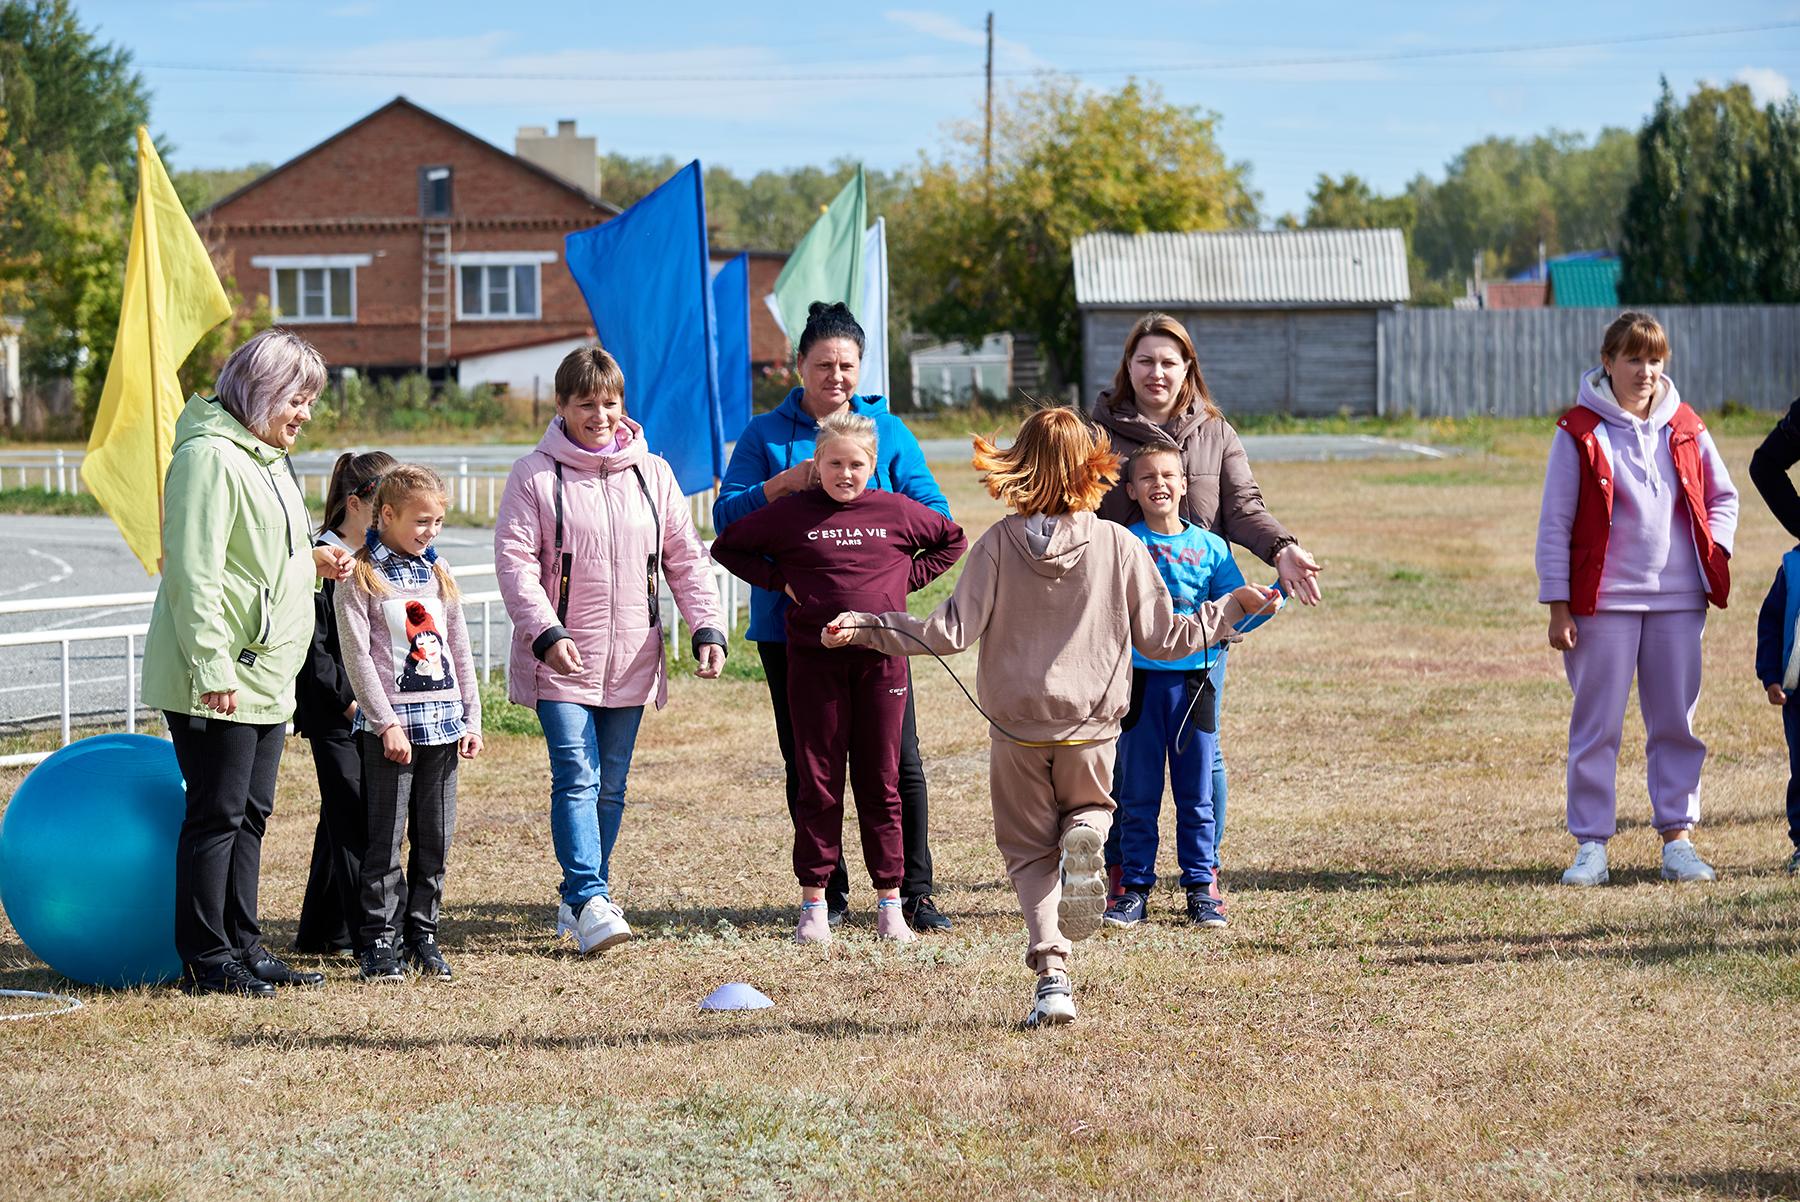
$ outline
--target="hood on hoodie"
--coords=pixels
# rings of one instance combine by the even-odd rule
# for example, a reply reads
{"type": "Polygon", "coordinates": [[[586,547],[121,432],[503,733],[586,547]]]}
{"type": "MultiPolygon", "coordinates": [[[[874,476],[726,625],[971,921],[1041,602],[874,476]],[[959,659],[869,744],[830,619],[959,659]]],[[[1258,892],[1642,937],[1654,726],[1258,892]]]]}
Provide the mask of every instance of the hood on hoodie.
{"type": "MultiPolygon", "coordinates": [[[[797,423],[801,428],[810,429],[816,427],[816,421],[804,409],[801,403],[804,393],[804,387],[794,387],[773,412],[784,416],[797,423]]],[[[890,413],[888,399],[881,395],[867,396],[856,394],[850,400],[851,411],[859,415],[872,417],[890,413]]]]}
{"type": "Polygon", "coordinates": [[[226,410],[217,398],[192,394],[177,420],[173,447],[178,448],[190,441],[204,437],[217,437],[225,439],[243,448],[265,466],[282,460],[286,452],[265,442],[250,431],[226,410]]]}
{"type": "Polygon", "coordinates": [[[1646,424],[1655,432],[1668,424],[1680,403],[1679,393],[1672,379],[1665,375],[1658,380],[1658,395],[1651,407],[1649,417],[1642,422],[1625,412],[1619,404],[1602,367],[1595,367],[1582,375],[1577,400],[1578,404],[1595,412],[1609,425],[1628,430],[1646,424]]]}
{"type": "Polygon", "coordinates": [[[1657,454],[1664,429],[1672,419],[1680,404],[1679,394],[1672,380],[1665,375],[1658,382],[1659,394],[1653,402],[1647,419],[1639,420],[1623,410],[1615,398],[1603,368],[1596,367],[1582,375],[1577,404],[1599,415],[1607,429],[1613,432],[1607,440],[1615,455],[1630,456],[1637,460],[1652,495],[1660,495],[1666,486],[1657,454]]]}
{"type": "Polygon", "coordinates": [[[1094,523],[1099,520],[1093,513],[1084,511],[1056,515],[1047,545],[1041,553],[1033,549],[1033,536],[1028,527],[1030,519],[1016,514],[1009,514],[1001,523],[1008,542],[1039,576],[1059,579],[1079,565],[1092,538],[1094,523]]]}
{"type": "Polygon", "coordinates": [[[592,451],[575,442],[567,433],[560,416],[551,419],[536,449],[573,471],[594,474],[609,474],[642,464],[648,452],[641,425],[627,416],[622,416],[616,429],[615,446],[592,451]]]}

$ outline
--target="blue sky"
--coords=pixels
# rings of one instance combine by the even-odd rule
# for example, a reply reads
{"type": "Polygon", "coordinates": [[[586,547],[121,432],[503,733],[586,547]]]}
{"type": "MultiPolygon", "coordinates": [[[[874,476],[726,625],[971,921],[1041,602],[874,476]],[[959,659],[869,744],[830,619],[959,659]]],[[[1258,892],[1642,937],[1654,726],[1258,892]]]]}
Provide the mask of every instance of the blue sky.
{"type": "MultiPolygon", "coordinates": [[[[172,166],[224,167],[289,158],[400,93],[508,149],[517,126],[572,118],[606,150],[719,163],[741,173],[852,157],[878,168],[902,167],[945,145],[945,123],[981,116],[984,3],[898,9],[849,4],[639,3],[394,3],[381,0],[76,0],[83,21],[133,53],[153,91],[153,131],[175,144],[172,166]]],[[[1128,7],[1039,0],[995,4],[997,88],[1027,84],[1036,70],[1069,71],[1089,87],[1114,88],[1131,73],[1160,84],[1170,100],[1216,111],[1220,143],[1231,159],[1248,161],[1268,215],[1301,210],[1316,173],[1354,171],[1388,191],[1422,171],[1436,177],[1458,149],[1485,136],[1637,126],[1653,103],[1661,73],[1683,94],[1699,80],[1748,82],[1764,100],[1785,94],[1800,77],[1800,0],[1698,5],[1667,0],[1485,3],[1142,3],[1128,7]],[[1752,26],[1757,30],[1661,38],[1752,26]]]]}

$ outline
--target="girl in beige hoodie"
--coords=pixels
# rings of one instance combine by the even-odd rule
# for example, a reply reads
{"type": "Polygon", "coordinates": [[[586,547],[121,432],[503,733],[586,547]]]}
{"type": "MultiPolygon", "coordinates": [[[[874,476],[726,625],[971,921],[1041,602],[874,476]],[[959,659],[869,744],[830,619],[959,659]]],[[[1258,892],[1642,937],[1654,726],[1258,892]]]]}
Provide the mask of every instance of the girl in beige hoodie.
{"type": "Polygon", "coordinates": [[[1248,585],[1190,615],[1175,615],[1166,587],[1141,542],[1120,525],[1098,520],[1093,512],[1119,471],[1106,434],[1066,407],[1033,413],[1005,452],[977,436],[973,462],[990,494],[1014,511],[975,542],[953,595],[922,620],[903,613],[841,613],[821,634],[826,647],[868,646],[889,654],[953,654],[980,642],[977,696],[991,725],[990,784],[996,840],[1026,919],[1026,963],[1040,976],[1027,1027],[1066,1023],[1076,1016],[1066,965],[1072,942],[1096,931],[1106,904],[1102,849],[1114,806],[1110,791],[1119,722],[1129,708],[1131,648],[1155,659],[1180,659],[1228,636],[1231,626],[1269,601],[1270,591],[1248,585]]]}

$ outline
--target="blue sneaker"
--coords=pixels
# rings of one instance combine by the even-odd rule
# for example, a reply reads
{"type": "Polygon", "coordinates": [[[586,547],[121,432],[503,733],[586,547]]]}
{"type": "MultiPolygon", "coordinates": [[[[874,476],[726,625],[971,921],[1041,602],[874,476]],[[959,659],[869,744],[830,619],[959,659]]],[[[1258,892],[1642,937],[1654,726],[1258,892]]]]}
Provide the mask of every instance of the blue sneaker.
{"type": "Polygon", "coordinates": [[[1209,886],[1204,885],[1187,889],[1187,917],[1191,923],[1210,928],[1225,928],[1228,924],[1222,910],[1221,900],[1215,896],[1209,886]]]}
{"type": "Polygon", "coordinates": [[[1124,928],[1137,925],[1145,919],[1147,911],[1147,892],[1131,888],[1125,888],[1118,897],[1113,900],[1104,913],[1103,920],[1107,926],[1124,928]]]}

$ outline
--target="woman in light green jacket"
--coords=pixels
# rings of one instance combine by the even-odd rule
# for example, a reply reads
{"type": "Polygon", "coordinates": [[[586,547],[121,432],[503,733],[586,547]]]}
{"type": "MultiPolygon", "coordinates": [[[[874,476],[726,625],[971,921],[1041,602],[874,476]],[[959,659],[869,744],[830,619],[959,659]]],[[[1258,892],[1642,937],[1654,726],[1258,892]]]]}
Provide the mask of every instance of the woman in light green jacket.
{"type": "Polygon", "coordinates": [[[270,813],[285,729],[294,707],[294,686],[313,628],[311,593],[318,575],[340,576],[349,560],[336,550],[311,548],[309,518],[287,457],[327,377],[316,349],[286,330],[270,329],[235,350],[218,376],[218,398],[192,397],[177,422],[174,449],[165,483],[162,576],[145,645],[142,694],[145,704],[164,710],[187,787],[187,809],[177,848],[175,938],[189,992],[269,996],[277,985],[317,985],[323,976],[293,970],[263,947],[256,913],[262,836],[270,813]]]}

